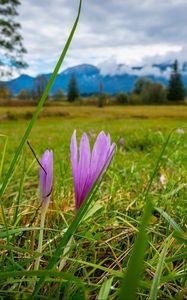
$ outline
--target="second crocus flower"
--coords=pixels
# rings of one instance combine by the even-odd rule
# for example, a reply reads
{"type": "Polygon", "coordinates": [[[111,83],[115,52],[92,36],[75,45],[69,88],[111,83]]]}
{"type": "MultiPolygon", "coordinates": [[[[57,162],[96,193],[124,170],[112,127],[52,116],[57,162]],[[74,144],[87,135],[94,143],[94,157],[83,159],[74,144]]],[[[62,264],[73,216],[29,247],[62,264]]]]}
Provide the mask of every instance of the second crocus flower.
{"type": "MultiPolygon", "coordinates": [[[[47,210],[49,205],[50,197],[52,191],[53,171],[53,151],[46,150],[42,156],[40,160],[40,202],[41,208],[40,231],[39,235],[37,253],[42,253],[43,234],[43,230],[45,223],[45,218],[47,210]]],[[[34,269],[38,271],[40,263],[41,256],[38,256],[35,261],[34,269]]]]}

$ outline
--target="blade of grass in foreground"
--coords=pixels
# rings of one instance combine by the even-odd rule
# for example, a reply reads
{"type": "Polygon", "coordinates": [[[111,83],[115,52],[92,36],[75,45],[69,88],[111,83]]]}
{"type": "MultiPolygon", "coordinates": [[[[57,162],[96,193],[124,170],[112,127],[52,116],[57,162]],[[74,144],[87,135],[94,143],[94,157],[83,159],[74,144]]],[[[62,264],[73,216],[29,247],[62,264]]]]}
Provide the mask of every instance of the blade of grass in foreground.
{"type": "Polygon", "coordinates": [[[38,275],[40,276],[44,276],[47,272],[48,277],[51,277],[62,278],[68,281],[74,282],[80,285],[81,286],[83,286],[83,284],[81,280],[70,273],[68,272],[49,271],[43,270],[37,270],[39,271],[31,270],[24,270],[22,271],[16,271],[0,272],[0,278],[3,279],[14,277],[20,277],[24,276],[29,277],[34,277],[38,275]]]}
{"type": "MultiPolygon", "coordinates": [[[[10,235],[21,234],[19,233],[30,231],[41,230],[41,227],[22,227],[24,228],[19,228],[8,230],[9,237],[10,235]]],[[[5,238],[7,237],[7,233],[5,230],[4,232],[0,232],[0,238],[5,238]]],[[[44,230],[53,230],[50,228],[44,228],[46,227],[42,228],[44,230]]]]}
{"type": "Polygon", "coordinates": [[[142,221],[140,226],[138,235],[136,239],[133,252],[129,262],[127,271],[125,275],[121,289],[120,288],[119,300],[133,300],[137,299],[136,294],[136,289],[138,285],[139,275],[142,265],[145,252],[147,244],[146,228],[149,223],[153,207],[151,200],[147,200],[146,206],[142,221]]]}
{"type": "Polygon", "coordinates": [[[155,207],[155,210],[160,213],[160,215],[164,217],[169,224],[171,226],[177,231],[181,232],[182,234],[182,230],[178,224],[161,208],[157,207],[155,207]]]}
{"type": "Polygon", "coordinates": [[[4,148],[3,148],[1,160],[0,167],[0,179],[1,181],[3,167],[5,156],[7,146],[8,140],[8,136],[1,134],[0,133],[0,137],[6,138],[5,139],[4,148]]]}
{"type": "Polygon", "coordinates": [[[24,182],[25,170],[26,162],[26,158],[24,158],[24,160],[22,172],[20,180],[19,189],[19,190],[16,202],[14,214],[13,223],[12,222],[13,226],[15,226],[17,220],[19,207],[19,204],[21,200],[23,192],[23,186],[24,182]]]}
{"type": "Polygon", "coordinates": [[[100,291],[99,290],[98,300],[107,300],[111,289],[113,278],[114,277],[107,279],[102,285],[100,291]]]}
{"type": "Polygon", "coordinates": [[[157,266],[157,267],[153,281],[153,283],[152,285],[149,299],[152,300],[156,300],[159,286],[161,274],[162,271],[165,258],[168,247],[169,246],[172,235],[172,233],[166,240],[164,247],[161,253],[159,262],[157,266]]]}
{"type": "Polygon", "coordinates": [[[139,280],[139,275],[142,268],[147,242],[146,227],[148,226],[151,216],[153,208],[153,204],[149,197],[149,192],[151,188],[153,180],[156,174],[160,164],[161,159],[165,151],[167,145],[170,139],[171,135],[175,129],[173,129],[168,136],[167,140],[163,146],[161,153],[158,159],[152,175],[149,181],[147,188],[146,188],[144,197],[146,204],[144,212],[137,237],[134,246],[133,252],[130,258],[128,266],[127,271],[124,276],[119,294],[119,300],[135,300],[137,299],[136,295],[136,291],[138,286],[139,280]]]}
{"type": "Polygon", "coordinates": [[[2,196],[7,186],[12,173],[14,169],[16,163],[25,143],[28,137],[43,106],[53,83],[59,70],[64,59],[72,39],[77,26],[80,14],[81,8],[82,0],[80,0],[79,5],[77,17],[74,24],[70,34],[63,50],[57,63],[48,83],[40,100],[31,120],[28,126],[16,151],[14,156],[7,173],[4,179],[2,186],[0,190],[0,204],[2,212],[3,219],[7,232],[7,240],[9,243],[8,229],[8,225],[5,214],[2,200],[2,196]]]}

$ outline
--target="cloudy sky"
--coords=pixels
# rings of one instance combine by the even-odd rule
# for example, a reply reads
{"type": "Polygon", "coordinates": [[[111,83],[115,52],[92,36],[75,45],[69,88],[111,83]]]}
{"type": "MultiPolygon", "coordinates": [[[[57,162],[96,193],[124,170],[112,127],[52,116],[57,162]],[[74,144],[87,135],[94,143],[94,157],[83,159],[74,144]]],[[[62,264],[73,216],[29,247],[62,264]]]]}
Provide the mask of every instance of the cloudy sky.
{"type": "MultiPolygon", "coordinates": [[[[138,65],[149,65],[153,62],[163,62],[177,58],[182,61],[187,61],[187,19],[186,15],[187,9],[187,0],[91,0],[83,0],[83,4],[79,23],[69,50],[62,67],[62,69],[82,63],[89,63],[100,67],[104,73],[110,73],[115,72],[115,65],[121,63],[129,66],[138,65]]],[[[46,73],[52,71],[67,39],[75,19],[79,1],[75,0],[22,0],[19,9],[19,15],[18,20],[22,26],[21,32],[24,39],[24,44],[28,52],[24,59],[29,63],[29,67],[25,72],[31,75],[35,75],[39,73],[46,73]]]]}

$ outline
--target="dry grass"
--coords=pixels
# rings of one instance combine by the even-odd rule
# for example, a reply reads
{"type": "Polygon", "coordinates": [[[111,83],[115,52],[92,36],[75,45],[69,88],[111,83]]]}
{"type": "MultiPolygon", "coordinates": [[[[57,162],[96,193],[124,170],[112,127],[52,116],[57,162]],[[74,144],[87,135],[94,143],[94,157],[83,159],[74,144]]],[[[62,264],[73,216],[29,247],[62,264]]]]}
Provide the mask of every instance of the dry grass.
{"type": "MultiPolygon", "coordinates": [[[[99,108],[94,106],[68,106],[54,106],[50,107],[48,106],[44,107],[39,117],[48,117],[61,116],[67,118],[82,118],[86,117],[93,118],[101,118],[103,117],[111,119],[136,118],[148,119],[167,118],[174,118],[183,121],[187,120],[187,110],[186,106],[124,106],[107,106],[103,108],[99,108]]],[[[0,107],[0,120],[8,120],[26,119],[30,119],[35,108],[31,106],[24,107],[0,107]]]]}

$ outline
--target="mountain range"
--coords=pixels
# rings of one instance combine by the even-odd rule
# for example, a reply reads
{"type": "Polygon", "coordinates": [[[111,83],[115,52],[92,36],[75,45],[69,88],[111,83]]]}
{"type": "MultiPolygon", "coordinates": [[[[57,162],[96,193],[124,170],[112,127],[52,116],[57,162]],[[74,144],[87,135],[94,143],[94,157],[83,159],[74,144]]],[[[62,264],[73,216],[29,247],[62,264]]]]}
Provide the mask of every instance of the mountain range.
{"type": "MultiPolygon", "coordinates": [[[[149,66],[132,67],[128,67],[122,64],[114,66],[113,70],[107,70],[107,66],[100,68],[93,65],[87,64],[82,64],[74,67],[68,68],[62,72],[58,74],[52,87],[50,93],[51,95],[55,93],[56,90],[61,89],[66,93],[67,92],[68,84],[70,79],[73,74],[76,76],[77,81],[80,92],[83,95],[87,95],[97,93],[99,92],[99,85],[102,81],[103,88],[103,92],[111,94],[115,94],[122,91],[127,92],[131,92],[134,86],[135,81],[141,76],[148,78],[155,82],[160,82],[164,85],[167,85],[168,80],[172,65],[170,64],[156,64],[149,66]]],[[[25,74],[18,77],[9,81],[6,81],[6,85],[12,93],[13,95],[17,95],[22,89],[31,90],[33,89],[35,78],[25,74]]],[[[187,63],[183,63],[181,70],[182,77],[185,87],[187,87],[187,63]]],[[[52,74],[44,74],[48,80],[52,74]]]]}

